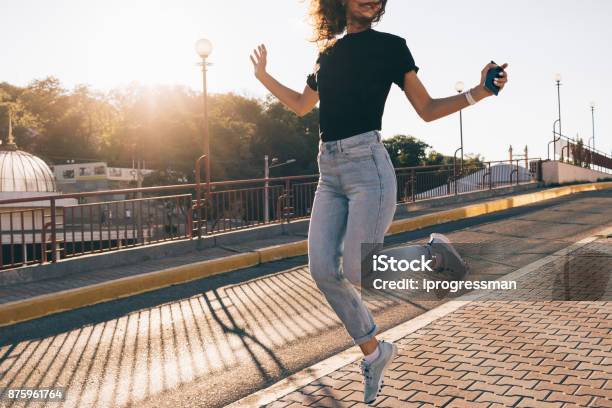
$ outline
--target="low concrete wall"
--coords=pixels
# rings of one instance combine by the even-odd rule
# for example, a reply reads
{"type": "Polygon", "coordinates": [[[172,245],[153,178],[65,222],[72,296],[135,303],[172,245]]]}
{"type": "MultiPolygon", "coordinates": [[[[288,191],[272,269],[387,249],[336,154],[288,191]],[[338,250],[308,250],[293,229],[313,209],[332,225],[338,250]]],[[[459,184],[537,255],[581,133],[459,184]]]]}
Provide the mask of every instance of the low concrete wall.
{"type": "MultiPolygon", "coordinates": [[[[64,276],[76,273],[84,273],[97,269],[125,266],[151,260],[177,256],[217,246],[229,246],[276,237],[280,235],[296,235],[307,236],[309,224],[309,219],[302,219],[283,224],[273,224],[228,232],[205,237],[198,243],[197,239],[165,242],[144,246],[80,256],[42,265],[35,264],[4,271],[0,271],[0,286],[36,281],[64,276]]],[[[423,200],[413,203],[398,204],[395,215],[395,219],[401,219],[410,216],[413,211],[422,210],[452,204],[464,204],[484,199],[522,192],[532,191],[542,186],[537,183],[519,185],[469,193],[465,193],[454,196],[423,200]]]]}
{"type": "Polygon", "coordinates": [[[61,260],[56,263],[38,264],[30,265],[4,271],[0,271],[0,286],[36,281],[64,276],[76,273],[84,273],[92,270],[130,265],[146,261],[182,255],[217,246],[228,246],[289,234],[307,234],[309,220],[298,220],[285,225],[274,224],[227,232],[204,237],[198,242],[197,238],[190,240],[171,241],[143,246],[86,255],[61,260]]]}
{"type": "Polygon", "coordinates": [[[612,174],[609,174],[557,161],[546,161],[542,163],[543,181],[546,183],[559,183],[559,184],[571,182],[595,182],[599,179],[608,178],[612,177],[612,174]]]}
{"type": "Polygon", "coordinates": [[[413,203],[399,203],[396,212],[396,217],[408,215],[413,211],[423,210],[429,208],[434,208],[451,204],[460,204],[504,195],[531,191],[543,187],[543,183],[533,182],[516,185],[494,188],[490,190],[485,190],[460,194],[449,196],[420,200],[413,203]]]}

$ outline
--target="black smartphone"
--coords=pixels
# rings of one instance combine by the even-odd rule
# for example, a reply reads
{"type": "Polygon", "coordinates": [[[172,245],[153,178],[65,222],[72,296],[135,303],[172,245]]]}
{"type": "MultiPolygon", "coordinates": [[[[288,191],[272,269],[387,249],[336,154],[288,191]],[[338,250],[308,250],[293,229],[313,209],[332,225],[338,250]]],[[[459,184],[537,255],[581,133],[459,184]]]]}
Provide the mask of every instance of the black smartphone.
{"type": "MultiPolygon", "coordinates": [[[[503,70],[500,66],[496,66],[495,68],[491,68],[488,70],[485,82],[485,87],[491,91],[492,92],[497,96],[499,92],[500,88],[496,85],[493,82],[495,78],[499,78],[499,74],[504,71],[503,70]]],[[[493,61],[490,62],[494,64],[498,65],[493,61]]]]}

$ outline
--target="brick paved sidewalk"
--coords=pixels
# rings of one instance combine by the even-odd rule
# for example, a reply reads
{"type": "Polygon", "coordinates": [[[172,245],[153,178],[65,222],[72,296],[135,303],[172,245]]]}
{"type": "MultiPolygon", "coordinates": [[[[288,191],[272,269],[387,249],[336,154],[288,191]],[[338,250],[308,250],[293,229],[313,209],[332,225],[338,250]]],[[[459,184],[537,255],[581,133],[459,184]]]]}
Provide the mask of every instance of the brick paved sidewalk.
{"type": "MultiPolygon", "coordinates": [[[[407,335],[398,341],[399,355],[390,367],[384,386],[374,406],[383,407],[612,407],[612,305],[610,276],[612,272],[612,238],[601,238],[564,257],[560,257],[517,279],[517,284],[534,290],[521,290],[519,300],[482,299],[470,302],[454,311],[407,335]]],[[[363,407],[361,376],[356,362],[347,365],[271,403],[265,407],[363,407]]]]}

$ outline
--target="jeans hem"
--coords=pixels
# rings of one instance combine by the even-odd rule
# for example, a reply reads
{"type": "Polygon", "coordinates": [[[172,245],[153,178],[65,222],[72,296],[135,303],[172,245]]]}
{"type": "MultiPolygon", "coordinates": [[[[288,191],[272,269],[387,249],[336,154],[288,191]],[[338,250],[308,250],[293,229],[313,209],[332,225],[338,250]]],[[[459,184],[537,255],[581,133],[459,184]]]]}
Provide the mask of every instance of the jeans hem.
{"type": "Polygon", "coordinates": [[[359,345],[365,343],[370,340],[376,335],[378,330],[378,327],[375,323],[372,329],[369,333],[363,336],[356,339],[352,339],[355,345],[359,345]]]}

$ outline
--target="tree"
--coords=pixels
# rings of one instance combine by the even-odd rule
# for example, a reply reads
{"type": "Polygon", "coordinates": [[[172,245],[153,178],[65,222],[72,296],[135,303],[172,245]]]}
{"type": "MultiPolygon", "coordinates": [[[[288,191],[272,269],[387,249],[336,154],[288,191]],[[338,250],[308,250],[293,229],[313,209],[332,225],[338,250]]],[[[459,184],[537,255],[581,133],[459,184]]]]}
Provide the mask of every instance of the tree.
{"type": "Polygon", "coordinates": [[[13,133],[17,146],[22,149],[32,151],[35,138],[38,134],[40,127],[37,117],[29,111],[20,98],[23,91],[19,88],[5,82],[0,84],[0,136],[6,143],[8,135],[8,123],[10,114],[12,121],[13,133]]]}
{"type": "Polygon", "coordinates": [[[424,142],[419,140],[413,136],[400,135],[396,135],[391,138],[383,141],[384,144],[388,151],[392,161],[395,167],[408,167],[422,165],[426,163],[427,155],[426,150],[431,147],[431,146],[424,142]]]}
{"type": "Polygon", "coordinates": [[[274,169],[272,176],[278,177],[285,175],[314,174],[318,173],[316,158],[318,152],[319,132],[319,112],[317,107],[302,117],[298,116],[273,97],[269,96],[264,103],[263,117],[259,123],[250,148],[254,160],[258,167],[255,177],[263,177],[264,157],[266,153],[271,159],[275,157],[281,162],[291,159],[296,159],[294,163],[274,169]]]}
{"type": "MultiPolygon", "coordinates": [[[[156,170],[146,180],[147,185],[174,183],[179,179],[194,182],[194,164],[203,151],[203,115],[201,94],[183,86],[146,86],[136,83],[105,93],[93,91],[88,85],[79,85],[71,90],[65,89],[56,77],[33,80],[27,87],[18,87],[0,82],[0,135],[6,138],[9,104],[12,112],[14,132],[19,147],[44,158],[51,163],[63,163],[67,158],[82,161],[104,161],[115,167],[131,167],[133,160],[144,160],[146,168],[156,170]]],[[[264,155],[282,162],[295,158],[295,163],[273,169],[271,175],[275,177],[289,175],[314,174],[318,172],[316,160],[319,141],[319,112],[318,107],[300,118],[270,94],[264,100],[231,93],[211,94],[208,98],[211,159],[211,177],[213,181],[259,178],[264,177],[264,155]]],[[[397,135],[383,141],[395,166],[402,167],[452,163],[452,159],[432,150],[428,144],[412,136],[397,135]]],[[[478,163],[479,157],[467,159],[478,163]]]]}

